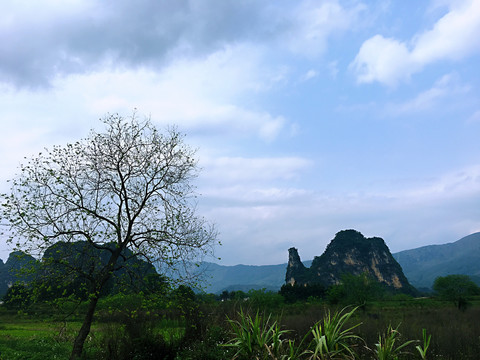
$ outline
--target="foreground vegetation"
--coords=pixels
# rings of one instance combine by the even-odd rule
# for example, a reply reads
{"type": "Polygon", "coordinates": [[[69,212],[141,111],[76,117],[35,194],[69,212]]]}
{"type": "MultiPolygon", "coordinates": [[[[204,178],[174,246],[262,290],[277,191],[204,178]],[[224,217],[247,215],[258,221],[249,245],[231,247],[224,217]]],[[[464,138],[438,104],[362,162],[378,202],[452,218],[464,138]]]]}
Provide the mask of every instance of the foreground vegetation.
{"type": "MultiPolygon", "coordinates": [[[[461,311],[451,302],[433,298],[416,299],[402,295],[392,296],[379,301],[371,301],[358,308],[329,304],[323,299],[310,299],[287,304],[281,294],[255,291],[223,301],[213,295],[195,295],[189,288],[181,287],[166,296],[159,297],[137,294],[108,296],[99,305],[99,312],[85,346],[83,359],[235,359],[468,359],[477,359],[480,352],[480,298],[470,299],[469,307],[461,311]]],[[[51,303],[31,305],[27,308],[19,309],[0,307],[0,360],[32,359],[68,359],[74,335],[80,326],[84,306],[65,301],[52,307],[51,303]]]]}

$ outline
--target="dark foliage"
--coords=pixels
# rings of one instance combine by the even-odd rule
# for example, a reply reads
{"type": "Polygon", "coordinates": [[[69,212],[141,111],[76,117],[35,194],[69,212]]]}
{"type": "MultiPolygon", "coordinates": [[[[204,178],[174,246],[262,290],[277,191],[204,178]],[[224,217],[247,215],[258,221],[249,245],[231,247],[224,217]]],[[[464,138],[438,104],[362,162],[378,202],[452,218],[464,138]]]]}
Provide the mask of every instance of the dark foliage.
{"type": "Polygon", "coordinates": [[[340,284],[331,286],[328,290],[328,301],[333,304],[364,306],[368,302],[381,299],[385,295],[387,288],[382,286],[377,280],[373,278],[367,273],[359,275],[345,274],[342,275],[340,284]]]}
{"type": "Polygon", "coordinates": [[[219,295],[219,299],[223,301],[230,300],[242,300],[247,298],[247,294],[244,291],[240,290],[236,290],[231,291],[225,290],[219,295]]]}
{"type": "Polygon", "coordinates": [[[326,288],[321,284],[311,284],[301,285],[293,284],[295,285],[285,284],[280,288],[279,294],[283,296],[286,303],[292,303],[300,301],[305,301],[309,298],[316,298],[320,299],[325,297],[326,293],[326,288]]]}
{"type": "MultiPolygon", "coordinates": [[[[14,264],[9,267],[10,280],[14,285],[8,289],[4,300],[8,306],[26,310],[33,303],[49,302],[64,298],[71,297],[81,301],[86,301],[93,285],[92,281],[108,260],[109,252],[105,249],[99,249],[86,242],[69,243],[59,242],[47,249],[41,261],[36,260],[21,253],[11,254],[6,264],[14,264]],[[16,259],[15,263],[10,259],[16,259]]],[[[165,279],[157,273],[152,265],[133,256],[132,252],[126,249],[118,264],[117,268],[102,290],[101,296],[142,292],[146,294],[159,293],[165,290],[167,283],[165,279]]]]}
{"type": "Polygon", "coordinates": [[[459,310],[465,310],[468,304],[468,300],[475,295],[480,295],[480,288],[470,279],[468,275],[449,275],[444,277],[437,277],[433,284],[433,288],[441,298],[454,303],[459,310]]]}
{"type": "Polygon", "coordinates": [[[16,283],[11,286],[3,298],[4,303],[6,308],[10,310],[19,310],[28,308],[32,303],[33,296],[32,295],[32,290],[24,285],[20,284],[21,283],[16,283]]]}

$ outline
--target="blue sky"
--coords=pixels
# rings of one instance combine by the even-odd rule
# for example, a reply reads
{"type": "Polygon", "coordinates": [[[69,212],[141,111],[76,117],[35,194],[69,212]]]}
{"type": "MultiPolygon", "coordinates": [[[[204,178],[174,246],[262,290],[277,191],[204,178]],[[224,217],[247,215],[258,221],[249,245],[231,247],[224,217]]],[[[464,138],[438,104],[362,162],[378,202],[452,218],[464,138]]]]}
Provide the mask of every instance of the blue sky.
{"type": "MultiPolygon", "coordinates": [[[[0,15],[0,117],[3,135],[0,144],[0,192],[8,191],[7,179],[14,177],[21,160],[55,144],[65,144],[87,136],[89,129],[101,127],[98,119],[115,111],[127,116],[136,108],[160,127],[175,123],[187,136],[186,142],[197,148],[202,173],[198,180],[199,211],[218,227],[222,244],[216,251],[223,264],[275,264],[287,262],[288,248],[295,246],[304,260],[320,255],[338,230],[353,228],[368,236],[381,236],[393,252],[431,244],[449,243],[480,229],[480,0],[394,1],[205,1],[158,1],[42,0],[37,2],[5,0],[0,15]]],[[[7,259],[8,250],[1,239],[0,258],[7,259]]]]}

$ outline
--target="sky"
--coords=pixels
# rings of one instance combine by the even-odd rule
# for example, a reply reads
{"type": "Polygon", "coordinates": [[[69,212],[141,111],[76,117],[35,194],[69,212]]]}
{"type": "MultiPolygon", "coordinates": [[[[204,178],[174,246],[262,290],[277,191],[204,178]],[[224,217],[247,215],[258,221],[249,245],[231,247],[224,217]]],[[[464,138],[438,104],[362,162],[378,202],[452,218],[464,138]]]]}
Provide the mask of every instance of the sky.
{"type": "MultiPolygon", "coordinates": [[[[246,264],[261,265],[286,263],[289,247],[296,247],[304,261],[322,253],[339,230],[356,229],[368,237],[381,236],[393,252],[434,244],[453,242],[480,229],[480,0],[387,1],[383,0],[262,1],[252,0],[105,1],[97,0],[2,0],[0,19],[0,192],[8,192],[8,180],[15,176],[22,161],[53,145],[64,145],[86,137],[91,129],[101,129],[100,119],[113,112],[129,117],[135,109],[161,129],[173,124],[186,134],[186,142],[197,150],[201,174],[196,181],[199,213],[217,226],[222,245],[215,249],[222,265],[246,264]]],[[[5,262],[9,252],[4,239],[0,239],[0,256],[5,262]]]]}

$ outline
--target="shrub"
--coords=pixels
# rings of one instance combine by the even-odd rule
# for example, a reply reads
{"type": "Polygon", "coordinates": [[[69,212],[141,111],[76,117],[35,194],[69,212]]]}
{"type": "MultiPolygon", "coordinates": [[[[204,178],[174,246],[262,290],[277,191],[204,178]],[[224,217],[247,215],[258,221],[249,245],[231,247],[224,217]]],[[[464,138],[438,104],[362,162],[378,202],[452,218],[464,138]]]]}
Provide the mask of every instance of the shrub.
{"type": "Polygon", "coordinates": [[[388,326],[386,333],[379,335],[378,343],[375,344],[374,355],[376,360],[398,360],[400,355],[403,354],[403,349],[413,342],[413,340],[407,341],[396,345],[398,342],[401,334],[397,331],[398,327],[394,329],[390,326],[388,326]]]}
{"type": "Polygon", "coordinates": [[[312,327],[311,332],[313,338],[305,354],[309,355],[308,359],[316,360],[339,359],[355,359],[355,353],[353,349],[354,342],[363,340],[358,336],[353,334],[352,330],[361,324],[358,324],[348,327],[347,323],[357,308],[355,308],[350,311],[346,312],[346,307],[342,310],[331,315],[330,310],[322,320],[318,322],[312,327]]]}
{"type": "Polygon", "coordinates": [[[235,348],[235,353],[232,359],[258,359],[279,358],[283,351],[284,343],[284,335],[289,331],[281,330],[278,322],[272,320],[271,315],[265,318],[259,315],[258,310],[254,318],[244,313],[242,309],[239,314],[239,320],[235,320],[227,319],[230,325],[234,336],[232,340],[224,346],[235,348]]]}
{"type": "Polygon", "coordinates": [[[443,277],[437,277],[434,282],[433,287],[440,297],[448,301],[452,301],[458,309],[465,310],[468,304],[468,301],[472,296],[480,294],[480,288],[472,281],[468,275],[450,275],[443,277]]]}

